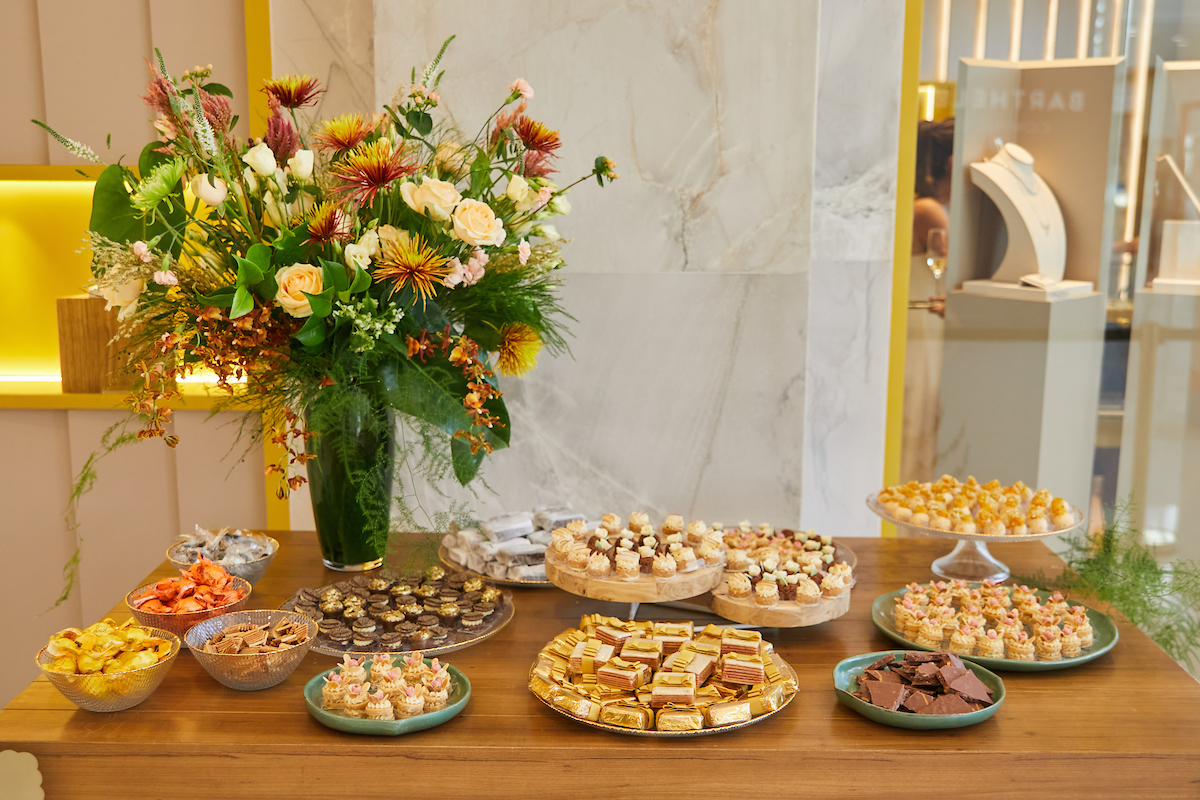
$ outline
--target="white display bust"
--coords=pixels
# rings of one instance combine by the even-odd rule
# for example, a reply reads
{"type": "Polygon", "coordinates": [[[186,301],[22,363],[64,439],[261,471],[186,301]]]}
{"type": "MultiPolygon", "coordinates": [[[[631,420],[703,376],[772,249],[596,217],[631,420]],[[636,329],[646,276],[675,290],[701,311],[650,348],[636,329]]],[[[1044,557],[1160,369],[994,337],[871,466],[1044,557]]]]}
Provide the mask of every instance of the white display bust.
{"type": "Polygon", "coordinates": [[[971,180],[995,203],[1003,218],[1007,233],[1007,247],[1000,265],[990,280],[965,281],[962,289],[967,292],[1028,299],[1056,300],[1091,293],[1091,282],[1064,281],[1066,254],[1066,231],[1061,209],[1051,189],[1034,169],[1034,159],[1028,151],[1014,143],[1003,143],[998,141],[999,151],[988,160],[970,164],[971,180]]]}

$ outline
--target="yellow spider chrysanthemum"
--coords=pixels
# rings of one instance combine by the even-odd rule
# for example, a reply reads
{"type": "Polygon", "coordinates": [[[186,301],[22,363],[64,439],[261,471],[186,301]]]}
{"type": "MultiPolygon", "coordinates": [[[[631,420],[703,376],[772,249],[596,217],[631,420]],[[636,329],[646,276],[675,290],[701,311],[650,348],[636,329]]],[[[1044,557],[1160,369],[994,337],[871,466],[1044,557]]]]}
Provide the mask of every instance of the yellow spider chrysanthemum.
{"type": "Polygon", "coordinates": [[[416,298],[420,298],[423,309],[428,299],[436,295],[436,286],[442,285],[443,279],[451,270],[447,265],[448,259],[429,246],[418,234],[406,238],[381,240],[382,251],[373,271],[373,277],[376,282],[394,281],[389,297],[402,288],[411,287],[416,298]]]}
{"type": "Polygon", "coordinates": [[[533,369],[543,344],[537,333],[528,325],[521,323],[509,323],[502,327],[500,333],[501,340],[498,350],[497,370],[502,375],[519,377],[533,369]]]}
{"type": "Polygon", "coordinates": [[[344,152],[352,149],[366,139],[373,131],[372,126],[359,114],[346,114],[326,121],[313,135],[312,139],[319,149],[340,152],[344,152]]]}
{"type": "Polygon", "coordinates": [[[309,236],[306,242],[325,243],[336,241],[348,241],[352,238],[351,221],[344,211],[336,205],[328,202],[323,202],[314,208],[307,217],[309,236]]]}

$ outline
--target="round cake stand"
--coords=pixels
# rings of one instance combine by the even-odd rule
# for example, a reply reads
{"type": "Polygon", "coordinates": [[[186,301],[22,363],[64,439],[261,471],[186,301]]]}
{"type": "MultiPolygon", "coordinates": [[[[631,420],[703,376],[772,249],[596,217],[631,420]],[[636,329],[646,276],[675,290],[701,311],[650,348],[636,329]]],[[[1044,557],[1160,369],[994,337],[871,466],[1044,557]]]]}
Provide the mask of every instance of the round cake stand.
{"type": "Polygon", "coordinates": [[[1042,533],[1028,534],[1021,536],[988,536],[981,534],[961,534],[908,524],[892,518],[878,502],[876,494],[871,494],[866,501],[869,509],[886,521],[926,537],[954,540],[958,543],[950,553],[931,562],[931,571],[936,575],[947,580],[958,579],[979,582],[984,580],[1003,581],[1011,575],[1009,568],[989,552],[987,543],[1001,543],[1038,540],[1070,532],[1085,523],[1081,511],[1072,505],[1070,509],[1076,522],[1068,527],[1042,533]]]}

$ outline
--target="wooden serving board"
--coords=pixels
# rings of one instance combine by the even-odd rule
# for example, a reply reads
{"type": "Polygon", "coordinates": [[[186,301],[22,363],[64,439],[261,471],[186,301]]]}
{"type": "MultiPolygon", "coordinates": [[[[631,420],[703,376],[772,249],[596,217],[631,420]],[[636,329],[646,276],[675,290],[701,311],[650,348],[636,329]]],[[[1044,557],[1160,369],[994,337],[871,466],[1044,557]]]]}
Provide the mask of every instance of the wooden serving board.
{"type": "Polygon", "coordinates": [[[728,596],[726,584],[723,580],[719,587],[713,590],[711,605],[713,612],[734,622],[761,627],[794,628],[818,625],[846,614],[849,610],[851,593],[848,588],[842,595],[832,598],[822,597],[816,605],[803,606],[791,601],[781,601],[772,607],[763,607],[755,604],[753,593],[745,598],[732,598],[728,596]]]}
{"type": "Polygon", "coordinates": [[[712,590],[722,581],[724,565],[704,567],[689,573],[677,574],[674,578],[660,579],[643,573],[637,581],[624,581],[613,577],[601,579],[589,577],[585,572],[572,569],[563,562],[551,560],[548,556],[546,563],[546,573],[550,581],[563,590],[577,595],[594,599],[622,603],[649,603],[689,599],[712,590]]]}

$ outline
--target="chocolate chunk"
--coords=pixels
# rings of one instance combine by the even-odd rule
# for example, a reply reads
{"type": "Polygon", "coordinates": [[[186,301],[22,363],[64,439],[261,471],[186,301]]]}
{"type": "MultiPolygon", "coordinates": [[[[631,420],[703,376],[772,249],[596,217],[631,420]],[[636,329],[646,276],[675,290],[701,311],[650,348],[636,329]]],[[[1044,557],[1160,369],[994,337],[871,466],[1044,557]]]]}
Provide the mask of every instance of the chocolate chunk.
{"type": "Polygon", "coordinates": [[[866,668],[866,671],[879,670],[894,662],[894,654],[889,653],[866,668]]]}
{"type": "Polygon", "coordinates": [[[886,683],[902,683],[900,676],[889,670],[877,670],[868,668],[864,671],[864,675],[870,676],[871,679],[886,683]]]}
{"type": "Polygon", "coordinates": [[[953,681],[948,687],[950,691],[966,699],[991,705],[991,690],[971,671],[953,681]]]}
{"type": "Polygon", "coordinates": [[[871,681],[865,685],[866,690],[870,697],[870,702],[875,705],[891,711],[896,711],[909,692],[908,688],[899,684],[886,683],[875,681],[871,681]]]}
{"type": "Polygon", "coordinates": [[[931,703],[924,708],[918,711],[919,714],[933,714],[942,715],[968,713],[974,710],[962,698],[954,694],[948,694],[937,698],[931,703]]]}
{"type": "Polygon", "coordinates": [[[912,681],[913,685],[929,686],[940,685],[940,681],[938,679],[940,667],[931,661],[920,665],[912,676],[912,681]]]}
{"type": "Polygon", "coordinates": [[[918,665],[927,662],[942,660],[944,653],[932,652],[910,652],[905,654],[904,659],[904,664],[918,665]]]}
{"type": "Polygon", "coordinates": [[[902,707],[907,710],[919,714],[922,709],[931,704],[934,700],[933,696],[918,690],[913,690],[911,694],[902,702],[902,707]]]}
{"type": "Polygon", "coordinates": [[[938,678],[943,688],[949,688],[952,683],[959,678],[969,673],[969,670],[951,665],[942,666],[938,671],[938,678]]]}
{"type": "Polygon", "coordinates": [[[947,654],[950,665],[959,668],[965,668],[963,661],[957,655],[950,653],[947,654]]]}

